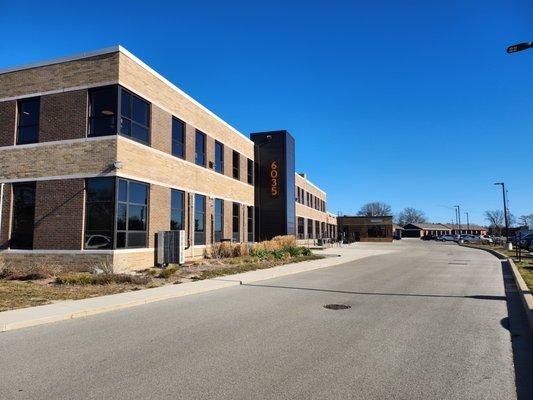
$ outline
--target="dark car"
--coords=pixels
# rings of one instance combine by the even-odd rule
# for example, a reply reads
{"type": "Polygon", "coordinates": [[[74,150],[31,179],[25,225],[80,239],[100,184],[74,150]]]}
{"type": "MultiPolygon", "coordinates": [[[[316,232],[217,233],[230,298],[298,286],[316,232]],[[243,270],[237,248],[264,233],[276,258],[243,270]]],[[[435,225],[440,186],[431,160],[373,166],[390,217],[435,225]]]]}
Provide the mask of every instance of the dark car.
{"type": "Polygon", "coordinates": [[[437,237],[434,235],[425,235],[421,237],[421,240],[437,240],[437,237]]]}
{"type": "Polygon", "coordinates": [[[533,247],[533,234],[529,234],[520,239],[519,245],[521,249],[531,250],[533,247]]]}

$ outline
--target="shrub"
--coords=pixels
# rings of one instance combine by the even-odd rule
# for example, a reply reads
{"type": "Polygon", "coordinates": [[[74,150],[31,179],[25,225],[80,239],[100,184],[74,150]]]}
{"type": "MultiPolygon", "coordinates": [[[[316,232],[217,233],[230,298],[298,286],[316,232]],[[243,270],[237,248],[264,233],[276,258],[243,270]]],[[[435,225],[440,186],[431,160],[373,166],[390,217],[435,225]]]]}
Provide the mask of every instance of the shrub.
{"type": "Polygon", "coordinates": [[[302,251],[302,255],[305,256],[311,256],[312,254],[311,250],[309,248],[305,247],[301,247],[302,251]]]}
{"type": "Polygon", "coordinates": [[[175,272],[177,272],[177,267],[173,266],[172,267],[168,267],[162,270],[161,271],[158,275],[159,278],[169,279],[175,272]]]}
{"type": "Polygon", "coordinates": [[[223,242],[221,243],[216,243],[212,245],[210,254],[211,258],[218,258],[216,259],[225,258],[246,256],[250,254],[250,249],[248,245],[244,243],[239,243],[223,242]]]}
{"type": "Polygon", "coordinates": [[[263,248],[252,248],[251,252],[249,253],[253,256],[258,258],[262,260],[265,259],[266,259],[269,257],[270,253],[269,251],[263,248]]]}
{"type": "Polygon", "coordinates": [[[297,257],[301,256],[303,251],[303,247],[292,246],[282,249],[286,252],[292,257],[297,257]]]}
{"type": "Polygon", "coordinates": [[[7,263],[0,267],[0,279],[13,280],[34,280],[50,278],[58,274],[62,270],[59,266],[47,264],[36,264],[24,265],[20,262],[16,263],[12,262],[13,263],[7,263]]]}
{"type": "Polygon", "coordinates": [[[148,284],[151,280],[151,278],[146,276],[122,274],[110,274],[106,273],[97,275],[93,275],[81,273],[73,273],[59,276],[55,279],[55,283],[66,285],[97,285],[120,284],[134,284],[143,285],[148,284]]]}

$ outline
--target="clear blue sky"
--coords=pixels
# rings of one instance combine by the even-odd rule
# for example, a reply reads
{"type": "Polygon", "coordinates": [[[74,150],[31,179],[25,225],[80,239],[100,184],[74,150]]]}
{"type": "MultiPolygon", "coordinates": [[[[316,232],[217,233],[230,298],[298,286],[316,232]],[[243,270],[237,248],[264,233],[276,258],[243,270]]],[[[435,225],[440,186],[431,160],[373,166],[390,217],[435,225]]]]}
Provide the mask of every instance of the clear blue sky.
{"type": "Polygon", "coordinates": [[[516,215],[533,212],[533,50],[507,56],[506,45],[533,40],[533,3],[529,0],[490,1],[310,1],[226,2],[88,1],[74,6],[62,1],[0,1],[0,67],[12,66],[120,44],[245,134],[261,130],[288,129],[297,141],[297,171],[307,171],[311,180],[328,191],[330,212],[354,213],[364,202],[378,200],[390,203],[396,213],[408,205],[424,210],[431,221],[450,222],[454,213],[449,207],[459,203],[470,214],[472,222],[484,223],[483,210],[501,208],[501,192],[492,182],[504,180],[508,186],[510,210],[516,215]]]}

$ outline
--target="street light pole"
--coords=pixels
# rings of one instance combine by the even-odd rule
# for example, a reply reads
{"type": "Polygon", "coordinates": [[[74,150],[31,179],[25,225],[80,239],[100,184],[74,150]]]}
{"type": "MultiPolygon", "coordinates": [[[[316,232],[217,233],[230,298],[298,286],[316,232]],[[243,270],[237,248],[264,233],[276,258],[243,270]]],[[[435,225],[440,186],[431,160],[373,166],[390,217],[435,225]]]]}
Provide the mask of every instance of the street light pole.
{"type": "Polygon", "coordinates": [[[505,186],[504,182],[497,182],[499,183],[494,183],[494,185],[499,185],[502,187],[503,201],[504,216],[506,236],[506,237],[507,242],[509,238],[508,231],[508,215],[507,208],[506,193],[505,186]]]}
{"type": "Polygon", "coordinates": [[[467,224],[467,231],[471,230],[470,229],[469,222],[469,214],[470,213],[466,212],[467,224]]]}
{"type": "Polygon", "coordinates": [[[525,43],[521,43],[510,46],[506,50],[508,54],[509,54],[525,50],[530,48],[533,47],[533,42],[523,42],[525,43]]]}
{"type": "Polygon", "coordinates": [[[461,225],[460,206],[458,205],[454,206],[457,208],[458,222],[459,231],[459,235],[461,235],[461,230],[462,232],[461,225]]]}

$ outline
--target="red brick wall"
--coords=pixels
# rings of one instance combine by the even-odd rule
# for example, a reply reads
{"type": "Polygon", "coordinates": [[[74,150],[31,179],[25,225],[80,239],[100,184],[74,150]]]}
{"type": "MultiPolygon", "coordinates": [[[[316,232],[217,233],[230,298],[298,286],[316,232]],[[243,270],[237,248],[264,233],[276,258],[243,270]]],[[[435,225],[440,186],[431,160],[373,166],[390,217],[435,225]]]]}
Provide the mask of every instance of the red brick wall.
{"type": "Polygon", "coordinates": [[[4,195],[2,204],[2,208],[0,212],[2,216],[1,220],[0,235],[0,249],[4,249],[9,247],[10,225],[12,193],[12,189],[10,184],[4,184],[4,195]]]}
{"type": "Polygon", "coordinates": [[[34,249],[45,249],[78,250],[82,249],[83,240],[84,190],[85,185],[83,179],[71,179],[67,180],[37,181],[36,186],[34,245],[34,249]]]}
{"type": "Polygon", "coordinates": [[[39,142],[44,142],[82,138],[86,137],[87,129],[88,95],[86,90],[80,90],[47,95],[41,97],[39,142]]]}
{"type": "Polygon", "coordinates": [[[8,101],[0,102],[0,146],[10,146],[14,145],[15,141],[16,121],[16,104],[18,103],[14,100],[12,101],[8,101]]]}
{"type": "Polygon", "coordinates": [[[151,110],[151,147],[162,151],[170,155],[172,151],[171,143],[172,131],[172,115],[156,106],[152,105],[151,110]]]}

